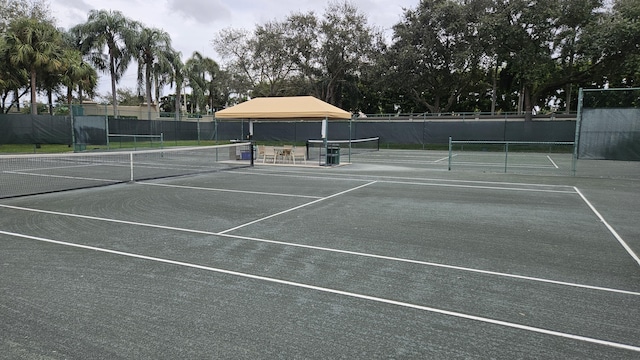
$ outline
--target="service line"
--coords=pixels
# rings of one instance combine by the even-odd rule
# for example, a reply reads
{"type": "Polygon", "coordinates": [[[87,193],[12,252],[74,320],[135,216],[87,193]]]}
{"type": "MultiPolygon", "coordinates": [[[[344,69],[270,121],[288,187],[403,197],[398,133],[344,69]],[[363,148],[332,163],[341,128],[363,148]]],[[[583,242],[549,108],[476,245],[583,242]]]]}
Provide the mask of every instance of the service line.
{"type": "Polygon", "coordinates": [[[269,219],[295,210],[329,199],[351,192],[376,183],[376,181],[373,181],[335,194],[312,201],[308,203],[297,206],[274,214],[243,224],[217,233],[221,235],[235,230],[269,219]]]}

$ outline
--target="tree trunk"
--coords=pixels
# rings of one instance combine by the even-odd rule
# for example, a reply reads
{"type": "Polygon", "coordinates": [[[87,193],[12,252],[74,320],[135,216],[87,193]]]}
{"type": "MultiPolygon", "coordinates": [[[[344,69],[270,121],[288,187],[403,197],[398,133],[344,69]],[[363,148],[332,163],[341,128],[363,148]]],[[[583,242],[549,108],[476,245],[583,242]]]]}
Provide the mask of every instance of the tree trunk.
{"type": "Polygon", "coordinates": [[[51,90],[47,90],[48,104],[49,115],[53,115],[53,107],[52,96],[52,92],[51,90]]]}
{"type": "Polygon", "coordinates": [[[496,106],[497,98],[497,86],[498,66],[498,61],[496,60],[495,68],[493,76],[492,91],[491,113],[491,115],[495,115],[496,106]]]}
{"type": "Polygon", "coordinates": [[[181,111],[181,103],[180,99],[181,95],[181,84],[177,82],[176,83],[176,87],[175,106],[175,119],[176,121],[180,121],[181,111]]]}
{"type": "Polygon", "coordinates": [[[145,87],[146,92],[147,106],[148,120],[151,120],[151,103],[152,99],[151,78],[151,70],[149,65],[147,65],[146,68],[145,72],[146,82],[145,87]]]}
{"type": "Polygon", "coordinates": [[[533,106],[531,96],[531,92],[530,90],[526,85],[523,89],[524,113],[525,117],[525,121],[531,121],[532,119],[532,112],[533,106]]]}
{"type": "Polygon", "coordinates": [[[37,115],[36,90],[36,73],[35,69],[32,69],[31,72],[31,114],[33,115],[37,115]]]}
{"type": "Polygon", "coordinates": [[[72,102],[72,87],[70,86],[68,87],[67,88],[67,104],[70,106],[72,102]]]}
{"type": "Polygon", "coordinates": [[[20,111],[20,98],[18,89],[15,89],[14,92],[14,101],[12,101],[16,104],[16,108],[19,113],[20,111]]]}
{"type": "Polygon", "coordinates": [[[571,109],[572,91],[572,84],[568,84],[566,88],[566,108],[565,113],[568,114],[570,113],[571,109]]]}
{"type": "Polygon", "coordinates": [[[112,99],[113,105],[114,115],[113,113],[114,118],[118,118],[118,106],[117,102],[116,85],[115,63],[115,61],[112,56],[111,58],[110,56],[110,73],[111,77],[112,99]]]}

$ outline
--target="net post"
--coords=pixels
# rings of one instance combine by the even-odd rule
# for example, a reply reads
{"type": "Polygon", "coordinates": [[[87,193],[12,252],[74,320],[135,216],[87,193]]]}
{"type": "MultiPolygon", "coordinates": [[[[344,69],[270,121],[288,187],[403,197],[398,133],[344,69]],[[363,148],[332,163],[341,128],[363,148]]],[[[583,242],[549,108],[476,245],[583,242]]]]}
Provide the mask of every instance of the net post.
{"type": "Polygon", "coordinates": [[[253,140],[249,142],[250,150],[250,166],[253,167],[254,165],[254,148],[255,144],[254,144],[253,140]]]}
{"type": "Polygon", "coordinates": [[[133,156],[133,152],[131,152],[129,153],[130,167],[130,181],[133,182],[134,182],[134,169],[133,156]]]}
{"type": "Polygon", "coordinates": [[[505,142],[505,163],[504,172],[507,173],[508,156],[509,142],[505,142]]]}
{"type": "Polygon", "coordinates": [[[452,155],[452,138],[450,135],[449,140],[449,146],[448,163],[448,170],[451,171],[452,155]]]}

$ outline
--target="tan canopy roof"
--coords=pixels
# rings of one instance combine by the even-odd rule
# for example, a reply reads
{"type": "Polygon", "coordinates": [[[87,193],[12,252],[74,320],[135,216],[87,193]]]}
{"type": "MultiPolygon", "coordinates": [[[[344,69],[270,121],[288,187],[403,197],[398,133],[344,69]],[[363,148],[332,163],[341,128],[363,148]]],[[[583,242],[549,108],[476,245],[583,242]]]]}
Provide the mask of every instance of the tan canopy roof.
{"type": "Polygon", "coordinates": [[[272,97],[256,98],[223,110],[218,111],[214,114],[216,118],[236,119],[303,119],[307,118],[320,119],[350,119],[352,114],[348,112],[311,96],[297,96],[295,97],[272,97]]]}

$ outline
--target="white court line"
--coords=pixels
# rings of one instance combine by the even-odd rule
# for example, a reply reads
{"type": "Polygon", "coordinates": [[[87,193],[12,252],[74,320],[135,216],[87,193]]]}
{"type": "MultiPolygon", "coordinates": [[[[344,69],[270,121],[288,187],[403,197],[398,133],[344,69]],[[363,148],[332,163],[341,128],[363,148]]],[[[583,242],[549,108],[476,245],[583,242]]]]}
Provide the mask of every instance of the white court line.
{"type": "Polygon", "coordinates": [[[254,238],[250,237],[182,228],[121,220],[104,218],[45,210],[26,208],[0,204],[1,208],[63,216],[129,225],[181,232],[203,235],[224,237],[250,241],[260,242],[291,247],[295,247],[328,252],[392,261],[422,265],[488,275],[538,282],[571,287],[631,295],[640,296],[640,292],[600,287],[533,277],[475,269],[416,260],[407,259],[364,253],[337,249],[272,240],[254,238]]]}
{"type": "MultiPolygon", "coordinates": [[[[449,158],[449,156],[445,157],[444,157],[433,162],[437,163],[442,161],[450,159],[449,158]]],[[[451,156],[452,158],[457,156],[457,154],[454,154],[451,156]]]]}
{"type": "Polygon", "coordinates": [[[428,186],[453,187],[463,188],[482,189],[510,191],[540,192],[553,193],[575,194],[574,192],[569,190],[561,190],[539,189],[518,188],[512,187],[483,186],[475,185],[446,184],[432,183],[415,182],[395,181],[379,181],[380,183],[401,184],[413,185],[428,186]]]}
{"type": "Polygon", "coordinates": [[[558,166],[552,159],[549,155],[547,155],[547,159],[551,162],[556,169],[560,168],[558,166]]]}
{"type": "MultiPolygon", "coordinates": [[[[434,160],[426,160],[422,161],[416,160],[410,160],[394,159],[390,161],[385,159],[386,160],[380,159],[362,159],[357,162],[363,164],[384,164],[392,166],[400,164],[404,164],[427,165],[433,165],[438,163],[434,160]]],[[[432,171],[441,170],[438,168],[433,168],[432,171]]]]}
{"type": "MultiPolygon", "coordinates": [[[[504,162],[500,163],[500,162],[489,163],[485,162],[458,162],[454,165],[463,165],[473,167],[479,167],[492,166],[504,168],[504,162]]],[[[528,164],[520,165],[516,165],[510,164],[508,168],[529,169],[550,169],[554,167],[550,165],[532,165],[534,164],[526,165],[528,164]]]]}
{"type": "Polygon", "coordinates": [[[368,180],[372,178],[379,182],[384,182],[382,179],[408,180],[424,182],[460,183],[465,184],[486,184],[504,186],[508,185],[523,186],[528,186],[534,188],[542,187],[543,188],[569,188],[573,194],[573,186],[567,185],[540,184],[490,181],[468,180],[447,179],[429,178],[419,178],[392,176],[362,175],[333,173],[331,177],[319,177],[317,173],[312,175],[306,172],[274,170],[270,171],[266,170],[245,172],[230,170],[229,173],[248,175],[257,175],[291,177],[307,178],[319,180],[324,180],[335,181],[338,176],[341,180],[358,181],[368,180]]]}
{"type": "Polygon", "coordinates": [[[326,197],[321,198],[311,202],[282,211],[259,219],[228,229],[218,233],[219,234],[225,234],[232,231],[266,220],[292,211],[326,200],[338,196],[342,195],[376,183],[377,182],[373,181],[363,185],[340,192],[326,197]]]}
{"type": "Polygon", "coordinates": [[[72,247],[139,259],[219,273],[229,275],[278,284],[338,295],[380,303],[429,312],[484,323],[558,337],[627,350],[640,352],[640,347],[578,335],[499,320],[447,310],[388,299],[329,288],[263,276],[211,267],[143,255],[77,244],[31,236],[0,231],[0,234],[44,242],[59,245],[72,247]]]}
{"type": "Polygon", "coordinates": [[[604,218],[589,201],[581,192],[577,187],[574,187],[575,190],[582,199],[599,219],[606,227],[628,253],[636,262],[640,266],[640,258],[635,253],[615,230],[604,218]]]}
{"type": "MultiPolygon", "coordinates": [[[[571,186],[561,185],[535,184],[524,184],[504,182],[470,181],[441,179],[429,179],[411,178],[384,176],[379,177],[376,176],[378,183],[400,184],[430,186],[454,187],[512,191],[541,192],[575,194],[571,186]],[[519,186],[517,185],[530,186],[533,188],[525,188],[509,187],[505,185],[519,186]],[[550,187],[561,188],[565,188],[568,190],[548,190],[543,188],[552,188],[550,187]],[[461,184],[439,183],[436,181],[445,182],[456,182],[465,183],[465,185],[461,184]],[[488,185],[466,185],[470,183],[483,184],[490,184],[488,185]],[[384,179],[400,179],[398,180],[382,180],[384,179]],[[488,186],[494,184],[503,186],[488,186]],[[538,189],[533,187],[539,187],[544,189],[538,189]]],[[[289,175],[291,174],[252,172],[253,173],[237,172],[238,174],[249,175],[258,175],[282,177],[305,178],[320,179],[316,177],[308,175],[289,175]]],[[[362,176],[362,178],[342,178],[339,180],[350,181],[363,181],[363,179],[370,176],[362,176]]],[[[319,178],[325,180],[335,181],[335,178],[319,178]]]]}
{"type": "Polygon", "coordinates": [[[317,199],[321,199],[321,197],[317,196],[302,195],[288,194],[278,193],[258,192],[254,191],[238,190],[225,189],[213,188],[200,187],[177,185],[156,183],[144,182],[135,182],[135,184],[143,185],[158,186],[173,188],[187,189],[208,191],[225,192],[238,193],[260,195],[274,196],[289,197],[302,198],[317,199]]]}

